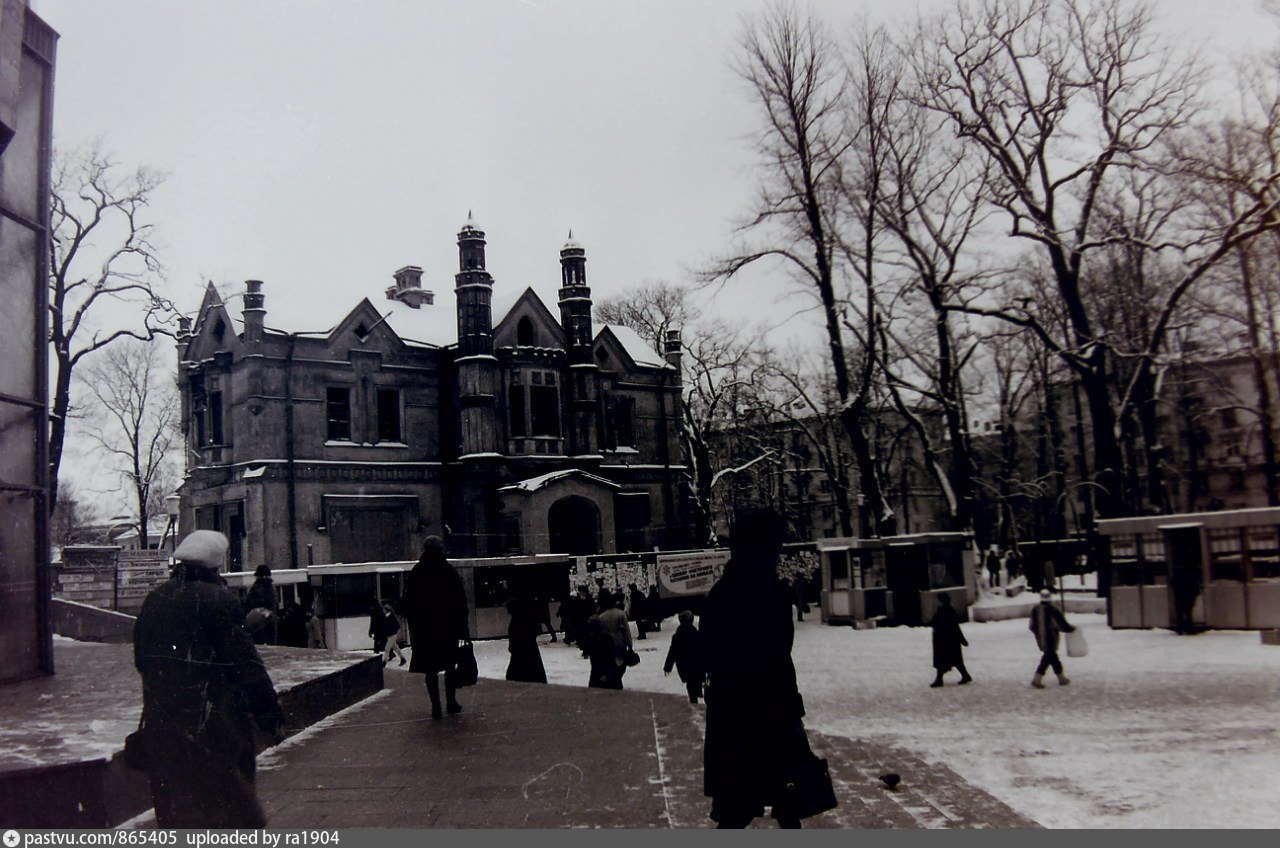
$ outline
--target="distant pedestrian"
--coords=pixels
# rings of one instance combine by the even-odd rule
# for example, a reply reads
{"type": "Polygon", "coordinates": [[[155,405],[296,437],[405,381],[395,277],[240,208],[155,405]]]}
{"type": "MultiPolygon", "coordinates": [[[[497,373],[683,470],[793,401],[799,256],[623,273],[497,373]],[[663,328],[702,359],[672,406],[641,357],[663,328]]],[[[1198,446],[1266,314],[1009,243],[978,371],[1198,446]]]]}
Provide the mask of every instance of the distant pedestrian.
{"type": "Polygon", "coordinates": [[[656,586],[651,585],[645,596],[645,605],[649,623],[649,629],[653,632],[660,632],[665,610],[663,602],[656,586]]]}
{"type": "Polygon", "coordinates": [[[558,613],[565,644],[577,645],[580,649],[585,635],[585,624],[593,605],[588,592],[585,586],[579,586],[561,602],[558,613]]]}
{"type": "Polygon", "coordinates": [[[1052,602],[1052,594],[1047,588],[1040,591],[1040,603],[1031,611],[1029,628],[1033,633],[1042,656],[1030,686],[1035,688],[1044,689],[1043,678],[1045,671],[1052,668],[1060,685],[1068,685],[1070,681],[1064,674],[1063,666],[1058,654],[1059,638],[1060,632],[1073,632],[1076,628],[1068,623],[1062,613],[1052,602]]]}
{"type": "Polygon", "coordinates": [[[279,644],[283,646],[303,648],[307,645],[306,622],[306,613],[296,601],[288,601],[282,607],[279,615],[277,635],[279,644]]]}
{"type": "Polygon", "coordinates": [[[375,653],[380,654],[384,653],[387,637],[385,630],[383,609],[375,599],[370,601],[370,606],[368,634],[373,640],[373,649],[375,653]]]}
{"type": "Polygon", "coordinates": [[[456,698],[455,671],[460,641],[470,639],[468,602],[461,578],[446,559],[443,542],[437,535],[426,538],[420,558],[410,572],[403,604],[414,642],[409,671],[413,673],[423,673],[431,702],[433,718],[440,719],[443,715],[439,691],[438,674],[445,671],[446,707],[451,715],[463,710],[456,698]]]}
{"type": "Polygon", "coordinates": [[[219,575],[229,545],[225,535],[201,529],[188,535],[173,553],[177,562],[172,579],[153,590],[145,599],[134,626],[134,660],[142,680],[142,746],[146,754],[157,825],[163,829],[264,828],[266,819],[256,792],[254,723],[277,741],[283,738],[284,718],[270,677],[246,628],[244,608],[219,575]]]}
{"type": "Polygon", "coordinates": [[[585,623],[582,647],[584,654],[590,661],[589,687],[621,690],[623,686],[622,681],[622,669],[616,661],[616,652],[613,638],[606,632],[598,614],[591,614],[585,623]]]}
{"type": "Polygon", "coordinates": [[[546,631],[550,636],[550,642],[554,643],[558,641],[556,630],[552,623],[550,608],[550,603],[543,595],[537,595],[535,599],[537,603],[535,610],[539,625],[539,635],[541,635],[541,629],[545,627],[546,631]]]}
{"type": "Polygon", "coordinates": [[[1198,562],[1189,562],[1186,557],[1176,555],[1172,557],[1170,581],[1174,601],[1175,615],[1175,632],[1181,635],[1189,635],[1197,633],[1199,629],[1195,623],[1193,614],[1196,601],[1202,591],[1203,581],[1198,562]]]}
{"type": "Polygon", "coordinates": [[[306,616],[307,647],[314,649],[326,649],[327,645],[322,621],[315,613],[314,607],[307,609],[306,616]]]}
{"type": "Polygon", "coordinates": [[[628,619],[635,622],[637,633],[636,639],[647,639],[648,619],[646,608],[646,599],[644,594],[635,583],[631,583],[628,588],[629,604],[628,619]]]}
{"type": "Polygon", "coordinates": [[[999,577],[1000,575],[1001,561],[999,551],[997,547],[994,546],[989,549],[985,562],[986,567],[989,579],[989,586],[994,589],[1000,585],[999,577]]]}
{"type": "Polygon", "coordinates": [[[709,682],[704,752],[704,793],[712,798],[710,816],[722,828],[744,828],[768,806],[781,828],[800,828],[800,812],[789,804],[788,786],[799,773],[809,771],[816,763],[802,721],[804,710],[791,657],[794,628],[792,613],[794,595],[778,578],[777,569],[785,528],[784,520],[773,510],[761,509],[740,515],[732,527],[730,539],[731,558],[703,602],[700,613],[709,682]]]}
{"type": "Polygon", "coordinates": [[[608,607],[600,613],[600,622],[604,632],[613,640],[615,664],[618,668],[618,677],[620,681],[626,670],[626,654],[633,650],[633,642],[627,617],[621,608],[624,602],[622,592],[607,595],[608,607]]]}
{"type": "Polygon", "coordinates": [[[542,631],[541,614],[546,608],[546,604],[531,596],[520,594],[508,601],[506,608],[510,617],[508,632],[508,649],[510,658],[504,679],[511,681],[546,683],[547,679],[537,640],[542,631]]]}
{"type": "Polygon", "coordinates": [[[408,641],[408,635],[406,625],[403,617],[397,614],[393,603],[385,599],[382,603],[382,621],[383,631],[386,637],[386,642],[382,657],[382,662],[384,666],[390,662],[392,656],[399,656],[400,660],[399,666],[403,666],[408,662],[403,650],[408,641]]]}
{"type": "Polygon", "coordinates": [[[255,609],[262,609],[271,614],[267,616],[259,615],[264,624],[257,629],[254,635],[254,644],[277,644],[277,598],[270,567],[262,565],[255,569],[255,579],[246,596],[243,609],[247,615],[255,609]]]}
{"type": "Polygon", "coordinates": [[[702,696],[706,675],[704,653],[701,634],[694,623],[694,614],[689,610],[684,610],[678,615],[679,624],[672,638],[664,666],[664,674],[669,675],[674,666],[681,681],[685,683],[690,703],[697,704],[702,696]]]}
{"type": "Polygon", "coordinates": [[[944,591],[938,595],[939,606],[929,623],[932,630],[933,664],[936,671],[935,679],[930,685],[935,688],[943,686],[943,675],[953,667],[961,674],[960,685],[968,684],[972,679],[964,665],[962,647],[969,645],[961,630],[959,616],[953,607],[950,595],[944,591]]]}

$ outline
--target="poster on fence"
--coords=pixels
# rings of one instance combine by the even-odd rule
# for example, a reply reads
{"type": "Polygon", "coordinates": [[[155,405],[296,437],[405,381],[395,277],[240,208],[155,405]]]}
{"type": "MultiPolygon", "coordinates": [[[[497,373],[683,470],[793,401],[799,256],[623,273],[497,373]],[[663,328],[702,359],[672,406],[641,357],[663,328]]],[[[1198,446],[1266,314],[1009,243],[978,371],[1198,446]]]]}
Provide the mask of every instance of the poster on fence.
{"type": "Polygon", "coordinates": [[[665,598],[705,594],[720,576],[729,557],[728,550],[718,550],[665,555],[661,554],[657,557],[657,572],[659,595],[665,598]]]}

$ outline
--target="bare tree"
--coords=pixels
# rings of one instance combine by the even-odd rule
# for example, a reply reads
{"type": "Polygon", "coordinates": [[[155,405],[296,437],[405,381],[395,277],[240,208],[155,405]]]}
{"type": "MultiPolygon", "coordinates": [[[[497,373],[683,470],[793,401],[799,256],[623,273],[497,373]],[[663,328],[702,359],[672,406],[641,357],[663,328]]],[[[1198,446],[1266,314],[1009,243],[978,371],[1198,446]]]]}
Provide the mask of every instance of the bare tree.
{"type": "Polygon", "coordinates": [[[159,357],[154,343],[134,341],[110,347],[88,370],[86,386],[95,398],[95,426],[89,435],[112,461],[113,468],[131,490],[141,546],[148,546],[148,523],[166,491],[155,491],[167,476],[172,477],[172,449],[180,443],[178,428],[179,400],[172,377],[158,362],[159,357]]]}
{"type": "Polygon", "coordinates": [[[144,168],[126,174],[96,143],[82,151],[58,156],[52,176],[49,298],[50,336],[54,366],[49,448],[50,462],[50,504],[57,503],[58,477],[70,414],[73,373],[84,360],[122,338],[148,340],[165,331],[164,325],[175,313],[171,303],[156,292],[162,270],[152,239],[153,225],[146,222],[146,210],[161,177],[144,168]]]}
{"type": "MultiPolygon", "coordinates": [[[[866,506],[862,530],[870,536],[893,531],[894,513],[884,496],[876,470],[875,448],[869,433],[870,384],[877,357],[872,352],[861,358],[862,370],[851,373],[850,345],[858,346],[848,335],[849,277],[861,277],[866,289],[862,318],[874,327],[873,283],[878,147],[874,133],[859,134],[859,124],[849,120],[845,67],[836,41],[820,21],[779,3],[748,24],[742,38],[738,69],[759,105],[763,124],[756,141],[762,160],[762,184],[750,218],[739,230],[744,242],[703,274],[703,281],[726,283],[748,266],[765,259],[778,260],[819,307],[842,420],[858,463],[860,490],[866,506]],[[852,202],[845,168],[857,165],[862,170],[852,202]],[[862,158],[849,160],[856,151],[862,158]]],[[[863,332],[862,345],[875,345],[876,333],[863,332]]],[[[872,109],[880,103],[880,93],[872,91],[872,109]]]]}
{"type": "Polygon", "coordinates": [[[1177,236],[1142,248],[1177,255],[1181,263],[1179,276],[1162,294],[1131,380],[1113,395],[1115,344],[1102,329],[1086,292],[1104,281],[1102,274],[1090,274],[1090,263],[1103,247],[1119,242],[1135,243],[1136,236],[1111,230],[1101,202],[1122,192],[1121,178],[1153,173],[1191,179],[1197,170],[1195,160],[1172,154],[1174,141],[1198,108],[1198,66],[1155,38],[1149,8],[1116,0],[992,0],[957,8],[925,28],[917,37],[916,72],[923,85],[920,105],[946,117],[955,133],[989,160],[994,181],[988,198],[1007,218],[1010,236],[1025,242],[1042,263],[1067,323],[1065,335],[1044,324],[1036,304],[967,293],[950,307],[1026,327],[1070,367],[1086,399],[1093,446],[1093,485],[1099,518],[1120,515],[1127,510],[1119,410],[1132,401],[1135,387],[1149,369],[1187,290],[1236,246],[1275,226],[1274,199],[1268,194],[1277,172],[1257,176],[1265,190],[1222,227],[1191,226],[1187,217],[1177,236]]]}

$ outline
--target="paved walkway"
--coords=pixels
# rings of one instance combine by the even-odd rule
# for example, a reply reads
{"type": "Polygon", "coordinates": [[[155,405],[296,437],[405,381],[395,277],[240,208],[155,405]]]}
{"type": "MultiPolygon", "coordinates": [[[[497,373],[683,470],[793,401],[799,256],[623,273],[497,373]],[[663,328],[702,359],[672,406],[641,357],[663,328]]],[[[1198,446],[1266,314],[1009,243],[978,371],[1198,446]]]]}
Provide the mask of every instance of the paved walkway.
{"type": "MultiPolygon", "coordinates": [[[[460,692],[463,713],[433,722],[420,675],[386,674],[386,690],[326,720],[260,757],[259,786],[271,827],[521,828],[617,827],[634,828],[708,828],[709,800],[702,795],[702,709],[681,696],[487,680],[460,692]]],[[[1039,826],[945,768],[927,764],[905,751],[811,732],[813,749],[829,760],[841,806],[804,824],[809,828],[1027,828],[1039,826]],[[877,777],[890,770],[904,777],[896,792],[886,789],[877,777]]],[[[757,819],[756,827],[772,827],[772,819],[757,819]]]]}

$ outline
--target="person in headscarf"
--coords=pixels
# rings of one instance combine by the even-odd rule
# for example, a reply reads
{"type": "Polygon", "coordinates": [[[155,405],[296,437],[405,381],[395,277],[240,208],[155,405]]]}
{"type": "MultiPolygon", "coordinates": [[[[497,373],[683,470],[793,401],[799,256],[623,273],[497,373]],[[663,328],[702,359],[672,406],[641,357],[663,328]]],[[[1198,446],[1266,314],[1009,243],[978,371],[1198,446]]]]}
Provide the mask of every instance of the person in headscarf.
{"type": "Polygon", "coordinates": [[[143,686],[142,732],[157,823],[162,828],[262,828],[267,822],[255,790],[255,756],[254,723],[277,740],[283,738],[285,719],[272,683],[245,624],[244,608],[219,574],[229,545],[225,535],[200,529],[188,535],[173,553],[177,563],[172,579],[153,590],[144,601],[134,626],[134,658],[143,686]]]}
{"type": "Polygon", "coordinates": [[[457,701],[454,671],[460,642],[470,638],[468,601],[462,579],[446,559],[443,540],[437,536],[430,536],[425,541],[420,558],[409,574],[406,592],[403,599],[403,612],[408,619],[412,640],[412,655],[409,672],[423,674],[432,706],[432,717],[438,719],[443,717],[439,688],[438,673],[445,672],[446,708],[450,715],[461,712],[463,706],[457,701]]]}
{"type": "Polygon", "coordinates": [[[804,708],[791,656],[794,628],[792,613],[794,595],[778,577],[777,568],[785,530],[784,520],[772,509],[757,509],[738,516],[729,535],[731,556],[720,579],[711,587],[700,609],[700,626],[709,681],[704,752],[704,793],[713,799],[710,816],[722,828],[744,828],[768,806],[781,828],[800,828],[800,816],[786,804],[787,779],[814,759],[803,725],[804,708]]]}
{"type": "Polygon", "coordinates": [[[1058,651],[1061,632],[1071,632],[1075,630],[1074,626],[1069,624],[1063,614],[1052,602],[1052,593],[1048,588],[1040,591],[1040,602],[1032,611],[1029,618],[1029,628],[1034,635],[1042,656],[1030,685],[1035,688],[1044,689],[1043,678],[1046,671],[1052,668],[1060,685],[1067,685],[1071,682],[1064,674],[1064,670],[1058,651]]]}

